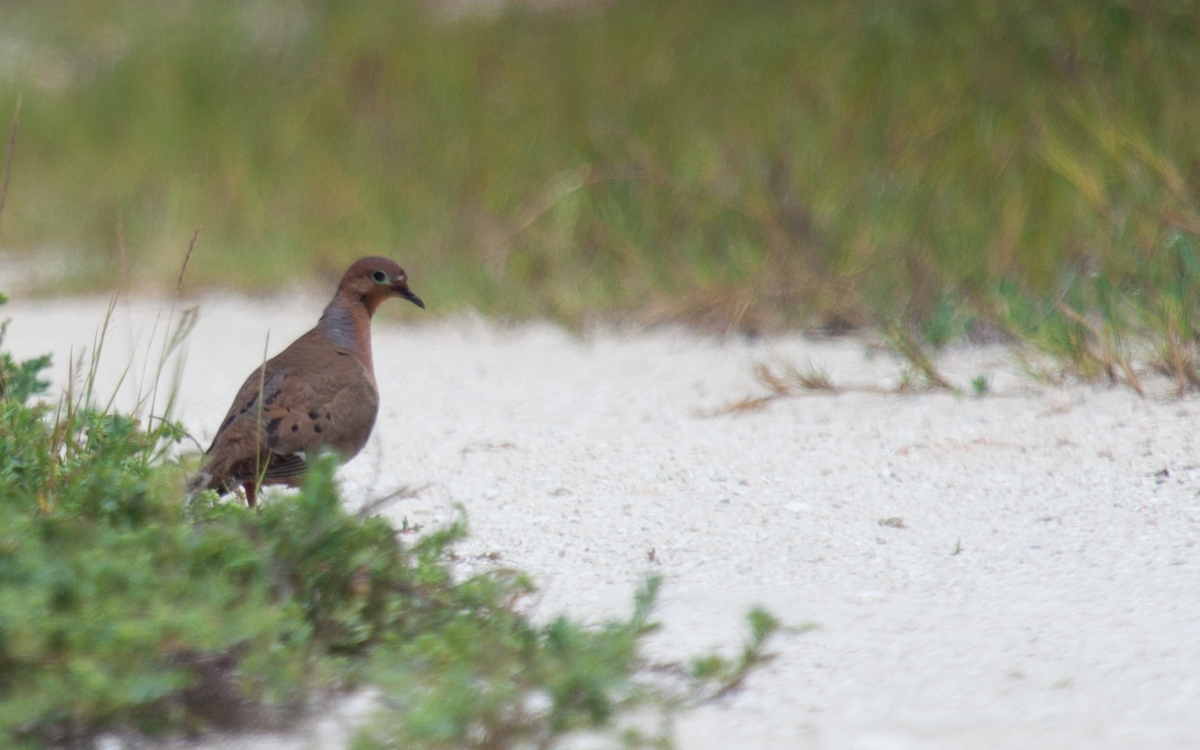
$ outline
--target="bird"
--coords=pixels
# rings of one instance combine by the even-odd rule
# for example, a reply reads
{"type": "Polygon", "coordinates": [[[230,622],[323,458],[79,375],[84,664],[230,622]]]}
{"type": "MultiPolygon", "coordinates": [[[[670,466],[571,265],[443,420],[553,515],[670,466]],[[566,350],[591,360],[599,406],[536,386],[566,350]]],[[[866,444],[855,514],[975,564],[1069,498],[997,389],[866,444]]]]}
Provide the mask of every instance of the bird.
{"type": "Polygon", "coordinates": [[[373,364],[369,323],[380,305],[391,298],[403,298],[424,309],[425,303],[409,289],[407,274],[396,262],[384,257],[364,257],[353,263],[342,277],[332,301],[325,308],[316,326],[256,369],[245,380],[203,458],[202,468],[188,483],[189,491],[216,490],[221,496],[242,487],[249,507],[255,507],[259,488],[270,484],[298,485],[312,459],[322,450],[331,450],[347,462],[365,446],[377,417],[379,397],[373,364]]]}

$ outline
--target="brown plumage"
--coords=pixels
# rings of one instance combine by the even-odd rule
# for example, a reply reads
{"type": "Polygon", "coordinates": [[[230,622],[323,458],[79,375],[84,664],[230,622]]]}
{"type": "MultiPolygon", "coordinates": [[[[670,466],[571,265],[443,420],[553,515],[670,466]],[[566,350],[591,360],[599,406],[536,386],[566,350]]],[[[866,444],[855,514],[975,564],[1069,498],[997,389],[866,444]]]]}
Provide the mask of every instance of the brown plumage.
{"type": "Polygon", "coordinates": [[[408,289],[406,274],[393,260],[371,256],[354,262],[344,275],[334,296],[315,327],[252,373],[239,390],[206,455],[204,468],[189,483],[192,490],[214,489],[223,494],[241,485],[251,508],[255,505],[257,488],[269,484],[296,485],[307,468],[307,459],[323,448],[334,450],[346,461],[358,453],[367,442],[376,417],[379,401],[371,354],[370,321],[380,303],[397,296],[424,308],[424,303],[408,289]]]}

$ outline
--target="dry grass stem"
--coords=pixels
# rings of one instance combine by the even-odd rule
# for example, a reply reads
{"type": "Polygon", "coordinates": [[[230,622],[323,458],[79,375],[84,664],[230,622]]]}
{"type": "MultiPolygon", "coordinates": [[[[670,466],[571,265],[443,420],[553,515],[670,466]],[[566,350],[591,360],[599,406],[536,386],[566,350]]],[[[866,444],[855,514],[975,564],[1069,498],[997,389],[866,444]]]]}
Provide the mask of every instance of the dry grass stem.
{"type": "Polygon", "coordinates": [[[116,226],[116,241],[118,257],[118,293],[127,293],[129,290],[129,268],[128,251],[124,228],[124,218],[118,215],[116,226]]]}
{"type": "Polygon", "coordinates": [[[188,246],[177,281],[175,289],[175,296],[179,295],[189,262],[195,247],[201,228],[197,228],[194,232],[188,246]]]}
{"type": "MultiPolygon", "coordinates": [[[[919,377],[929,387],[948,390],[954,390],[953,386],[941,375],[933,361],[912,335],[908,332],[903,324],[898,323],[889,327],[886,336],[890,348],[905,359],[910,364],[913,374],[919,377]]],[[[899,390],[911,390],[916,384],[915,379],[906,376],[899,386],[899,390]]]]}
{"type": "Polygon", "coordinates": [[[367,503],[357,511],[357,518],[366,520],[384,506],[396,500],[412,499],[418,497],[421,493],[433,485],[427,483],[418,487],[413,487],[409,485],[403,485],[390,493],[367,503]]]}
{"type": "Polygon", "coordinates": [[[1058,307],[1066,317],[1083,327],[1101,347],[1101,351],[1097,353],[1088,349],[1087,354],[1098,362],[1112,381],[1116,382],[1114,367],[1120,369],[1128,385],[1141,396],[1145,397],[1145,390],[1132,363],[1123,351],[1120,334],[1110,327],[1111,335],[1106,337],[1086,318],[1064,302],[1060,301],[1058,307]]]}
{"type": "Polygon", "coordinates": [[[20,97],[18,97],[11,125],[6,151],[2,178],[0,178],[0,215],[2,217],[8,194],[11,175],[11,170],[15,149],[19,128],[19,120],[21,101],[20,97]]]}
{"type": "Polygon", "coordinates": [[[255,454],[255,474],[257,478],[255,490],[246,491],[248,505],[254,506],[256,502],[252,499],[254,491],[261,487],[269,466],[269,459],[263,462],[262,429],[262,416],[264,405],[265,375],[268,358],[270,333],[268,330],[264,343],[264,349],[260,371],[258,394],[256,401],[256,422],[257,428],[255,432],[256,439],[255,454]]]}
{"type": "Polygon", "coordinates": [[[885,394],[895,392],[888,389],[865,385],[855,386],[840,386],[833,383],[827,371],[808,361],[802,370],[788,364],[780,365],[778,372],[771,364],[761,362],[751,365],[753,378],[771,392],[764,396],[748,397],[709,412],[706,416],[718,416],[743,413],[763,409],[773,401],[783,398],[822,394],[831,395],[850,392],[885,394]]]}
{"type": "Polygon", "coordinates": [[[1190,389],[1200,389],[1200,376],[1197,372],[1196,360],[1193,353],[1181,340],[1180,333],[1174,325],[1169,325],[1163,336],[1163,341],[1160,347],[1160,355],[1156,364],[1159,370],[1174,380],[1179,394],[1183,394],[1190,389]]]}

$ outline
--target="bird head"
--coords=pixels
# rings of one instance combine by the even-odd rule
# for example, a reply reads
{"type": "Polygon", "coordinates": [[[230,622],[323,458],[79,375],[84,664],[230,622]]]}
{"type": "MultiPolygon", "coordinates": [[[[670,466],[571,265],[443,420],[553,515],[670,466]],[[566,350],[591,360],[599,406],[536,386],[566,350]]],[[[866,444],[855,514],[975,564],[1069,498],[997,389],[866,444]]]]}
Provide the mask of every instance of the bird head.
{"type": "Polygon", "coordinates": [[[425,308],[423,301],[409,289],[406,273],[400,266],[390,259],[379,257],[368,257],[356,261],[346,272],[339,287],[339,295],[346,294],[362,301],[371,315],[385,301],[394,297],[406,299],[421,308],[425,308]]]}

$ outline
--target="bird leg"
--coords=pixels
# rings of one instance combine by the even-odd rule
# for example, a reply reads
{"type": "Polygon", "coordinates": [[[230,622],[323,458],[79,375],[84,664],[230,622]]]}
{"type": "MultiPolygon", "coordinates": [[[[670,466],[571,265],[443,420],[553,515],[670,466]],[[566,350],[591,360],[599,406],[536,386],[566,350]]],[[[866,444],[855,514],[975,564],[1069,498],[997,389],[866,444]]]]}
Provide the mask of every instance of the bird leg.
{"type": "Polygon", "coordinates": [[[256,508],[256,498],[257,482],[251,480],[243,481],[243,489],[245,493],[247,502],[249,508],[256,508]]]}

